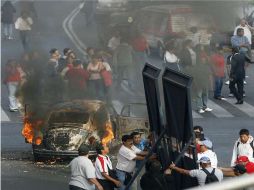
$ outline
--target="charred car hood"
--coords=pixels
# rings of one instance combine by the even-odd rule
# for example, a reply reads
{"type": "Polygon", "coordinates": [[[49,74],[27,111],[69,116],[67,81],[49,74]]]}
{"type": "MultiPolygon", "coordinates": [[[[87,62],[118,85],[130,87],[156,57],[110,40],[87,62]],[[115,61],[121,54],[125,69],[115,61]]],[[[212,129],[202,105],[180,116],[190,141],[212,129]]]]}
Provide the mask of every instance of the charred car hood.
{"type": "Polygon", "coordinates": [[[87,139],[91,134],[91,132],[84,127],[83,128],[83,124],[64,124],[64,126],[60,126],[60,127],[56,125],[51,126],[51,127],[47,132],[45,140],[45,144],[48,149],[57,151],[66,150],[77,150],[81,144],[87,140],[87,139]]]}

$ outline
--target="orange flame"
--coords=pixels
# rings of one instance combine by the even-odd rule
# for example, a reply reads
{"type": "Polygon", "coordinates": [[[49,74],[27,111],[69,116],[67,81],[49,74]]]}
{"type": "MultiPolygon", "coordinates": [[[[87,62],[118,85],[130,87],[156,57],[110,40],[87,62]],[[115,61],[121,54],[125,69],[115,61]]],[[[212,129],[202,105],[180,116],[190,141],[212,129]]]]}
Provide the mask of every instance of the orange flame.
{"type": "Polygon", "coordinates": [[[40,145],[42,141],[42,139],[39,127],[40,127],[40,125],[44,122],[40,120],[38,120],[33,123],[32,123],[27,119],[29,118],[25,118],[24,122],[24,126],[22,130],[22,135],[24,136],[27,141],[27,142],[32,144],[33,143],[37,145],[40,145]]]}
{"type": "Polygon", "coordinates": [[[105,132],[104,136],[101,141],[103,143],[101,144],[105,146],[110,142],[111,142],[112,139],[114,139],[114,135],[112,127],[111,122],[107,122],[105,126],[105,132]]]}
{"type": "Polygon", "coordinates": [[[24,127],[22,131],[22,134],[29,143],[32,143],[33,142],[34,130],[32,124],[27,121],[25,121],[24,127]]]}

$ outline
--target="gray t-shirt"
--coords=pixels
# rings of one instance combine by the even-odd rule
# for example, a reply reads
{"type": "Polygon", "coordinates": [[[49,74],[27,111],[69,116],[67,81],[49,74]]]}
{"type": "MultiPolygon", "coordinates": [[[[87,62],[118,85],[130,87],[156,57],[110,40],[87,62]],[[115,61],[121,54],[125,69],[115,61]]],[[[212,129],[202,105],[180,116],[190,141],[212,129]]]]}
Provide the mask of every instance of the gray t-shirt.
{"type": "Polygon", "coordinates": [[[72,160],[70,164],[71,170],[71,178],[69,184],[70,185],[76,186],[87,190],[95,190],[95,186],[88,181],[89,178],[96,178],[95,175],[95,169],[91,161],[91,160],[84,156],[78,156],[78,157],[72,160]]]}
{"type": "MultiPolygon", "coordinates": [[[[205,172],[201,170],[195,169],[197,170],[191,170],[190,172],[190,176],[192,177],[196,177],[198,180],[199,185],[201,186],[205,185],[206,177],[207,176],[205,172]]],[[[222,171],[216,168],[215,169],[215,176],[219,179],[217,180],[222,181],[223,177],[223,175],[222,171]]],[[[211,173],[214,168],[210,167],[205,169],[208,170],[209,173],[211,173]]]]}

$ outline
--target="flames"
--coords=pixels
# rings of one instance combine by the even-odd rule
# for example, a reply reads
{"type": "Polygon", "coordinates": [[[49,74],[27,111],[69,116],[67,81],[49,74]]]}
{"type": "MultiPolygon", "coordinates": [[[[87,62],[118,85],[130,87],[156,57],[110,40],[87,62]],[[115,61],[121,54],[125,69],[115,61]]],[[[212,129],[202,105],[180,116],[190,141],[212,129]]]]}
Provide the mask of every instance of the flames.
{"type": "Polygon", "coordinates": [[[101,141],[102,145],[107,146],[107,144],[111,142],[112,139],[114,139],[114,135],[111,123],[112,122],[108,121],[105,126],[105,131],[104,136],[101,141]]]}
{"type": "Polygon", "coordinates": [[[43,121],[39,120],[32,122],[27,118],[25,118],[24,121],[24,126],[22,130],[22,135],[24,136],[28,143],[39,145],[41,144],[43,137],[42,138],[42,133],[40,131],[40,126],[42,125],[43,121]]]}

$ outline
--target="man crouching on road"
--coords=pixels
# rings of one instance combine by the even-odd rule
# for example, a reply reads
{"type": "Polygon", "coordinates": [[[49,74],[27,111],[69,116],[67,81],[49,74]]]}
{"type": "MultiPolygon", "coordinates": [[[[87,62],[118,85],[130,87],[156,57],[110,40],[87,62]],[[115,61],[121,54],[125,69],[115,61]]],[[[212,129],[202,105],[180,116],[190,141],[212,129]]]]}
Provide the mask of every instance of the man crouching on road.
{"type": "Polygon", "coordinates": [[[78,150],[79,156],[73,159],[70,164],[71,170],[71,178],[69,184],[69,189],[72,190],[95,190],[95,185],[98,190],[103,190],[103,188],[100,184],[96,179],[95,173],[95,169],[92,162],[91,161],[88,157],[89,149],[86,145],[81,145],[79,149],[78,150]]]}
{"type": "Polygon", "coordinates": [[[134,172],[136,164],[136,160],[144,160],[146,153],[137,148],[133,145],[133,139],[131,135],[123,135],[122,138],[122,143],[123,143],[118,153],[117,160],[116,170],[117,176],[122,185],[119,189],[120,190],[124,190],[126,185],[129,183],[132,177],[133,172],[134,172]]]}

